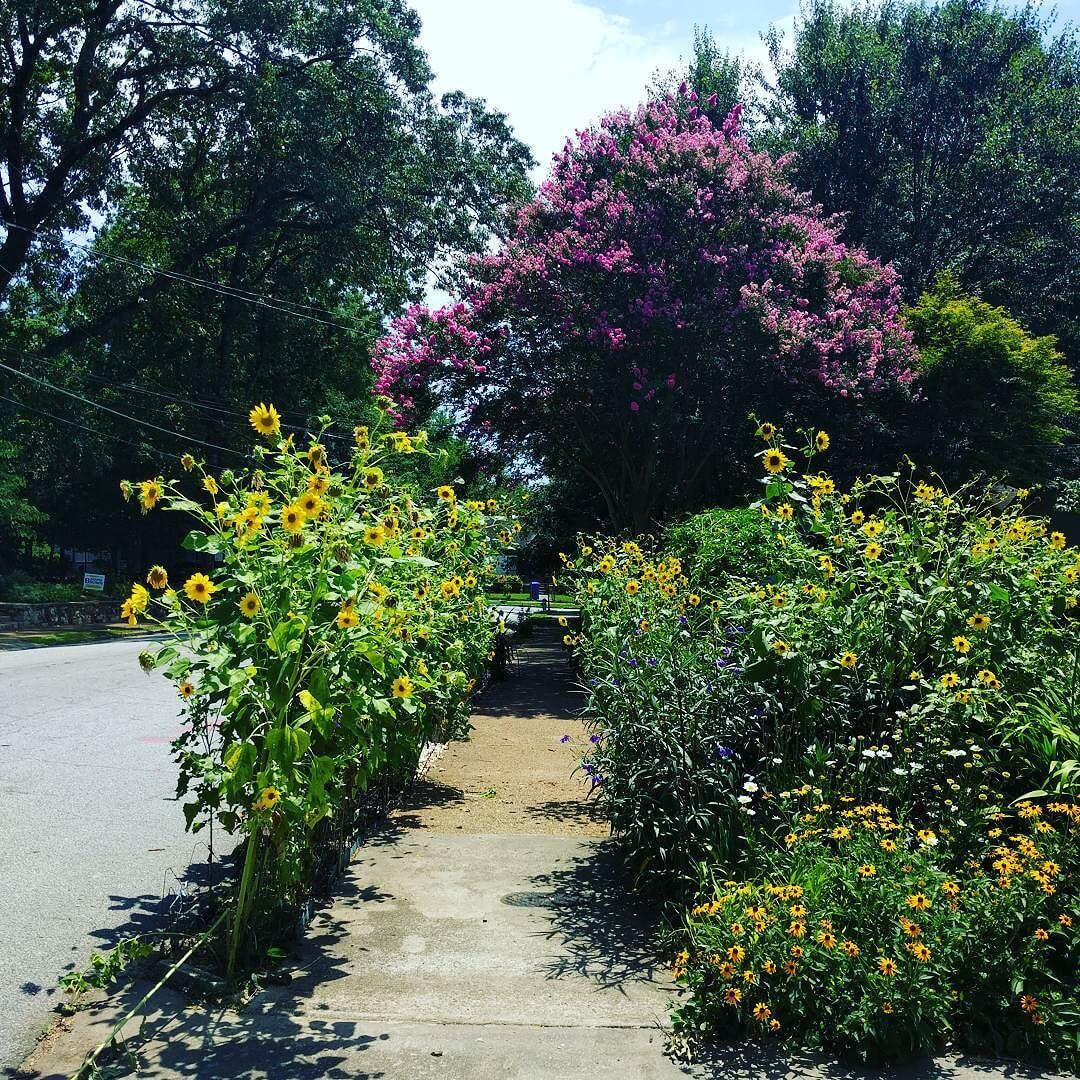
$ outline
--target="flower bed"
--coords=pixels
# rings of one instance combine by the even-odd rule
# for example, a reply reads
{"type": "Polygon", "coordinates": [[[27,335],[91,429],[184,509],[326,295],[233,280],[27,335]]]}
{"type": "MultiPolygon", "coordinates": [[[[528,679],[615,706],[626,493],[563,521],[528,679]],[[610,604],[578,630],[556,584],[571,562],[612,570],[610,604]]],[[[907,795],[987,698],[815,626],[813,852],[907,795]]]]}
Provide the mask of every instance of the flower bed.
{"type": "Polygon", "coordinates": [[[192,515],[196,524],[183,546],[207,557],[207,567],[173,588],[164,567],[153,566],[123,606],[129,623],[146,616],[172,634],[173,642],[143,655],[144,667],[161,667],[176,684],[188,723],[174,745],[188,826],[196,831],[211,819],[246,838],[245,859],[229,933],[226,967],[231,972],[252,943],[249,924],[301,903],[323,869],[327,845],[339,845],[377,791],[377,804],[414,774],[423,743],[466,731],[470,694],[492,652],[495,629],[481,595],[495,543],[508,541],[511,527],[495,502],[460,501],[450,485],[425,493],[393,479],[400,459],[429,452],[424,439],[397,432],[384,436],[357,427],[352,453],[337,466],[319,437],[302,449],[282,437],[275,409],[259,405],[250,420],[268,442],[255,448],[253,468],[212,474],[187,454],[180,462],[190,476],[183,480],[151,479],[122,486],[146,513],[159,507],[192,515]]]}
{"type": "MultiPolygon", "coordinates": [[[[716,513],[674,530],[655,552],[633,542],[590,541],[569,563],[582,613],[581,630],[569,638],[587,681],[594,739],[584,764],[641,880],[675,898],[698,893],[677,972],[694,994],[679,1019],[687,1031],[792,1030],[801,1038],[877,1056],[924,1050],[951,1033],[1076,1062],[1076,832],[1077,658],[1075,623],[1080,555],[1024,508],[1027,493],[976,484],[951,492],[910,470],[857,482],[846,493],[815,467],[830,438],[811,430],[793,447],[769,424],[760,425],[763,497],[755,508],[762,534],[738,511],[730,538],[711,535],[716,513]],[[816,898],[799,982],[783,982],[776,903],[759,919],[744,914],[772,889],[797,886],[816,898]],[[895,900],[947,879],[961,887],[957,921],[937,926],[926,962],[907,950],[895,900]],[[988,840],[1018,833],[1016,803],[1027,794],[1026,805],[1055,838],[1036,846],[1042,861],[988,874],[988,840]],[[922,989],[896,993],[878,982],[898,976],[873,969],[883,957],[922,989]],[[1030,958],[1015,945],[1053,922],[1050,944],[1030,958]],[[862,847],[893,832],[897,858],[872,860],[862,847]],[[849,826],[818,818],[859,806],[881,811],[849,826]],[[753,960],[726,979],[725,952],[733,947],[753,960]],[[813,800],[802,828],[791,824],[795,802],[805,796],[813,800]],[[702,912],[735,903],[734,918],[702,912]]],[[[935,916],[951,909],[937,893],[935,916]]]]}

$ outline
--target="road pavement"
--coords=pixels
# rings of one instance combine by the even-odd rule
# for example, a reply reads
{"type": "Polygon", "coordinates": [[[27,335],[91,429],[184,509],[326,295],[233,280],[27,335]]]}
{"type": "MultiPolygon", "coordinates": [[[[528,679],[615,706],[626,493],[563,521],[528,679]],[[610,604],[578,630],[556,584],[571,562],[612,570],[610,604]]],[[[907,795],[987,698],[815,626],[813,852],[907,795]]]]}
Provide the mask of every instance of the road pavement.
{"type": "Polygon", "coordinates": [[[61,971],[84,966],[91,950],[107,948],[121,930],[143,925],[162,909],[162,892],[171,893],[189,863],[206,859],[206,843],[185,833],[182,810],[173,799],[176,775],[168,745],[180,728],[179,701],[172,685],[159,674],[142,673],[136,658],[147,642],[118,642],[0,652],[0,941],[0,1070],[20,1062],[45,1027],[62,993],[56,983],[61,971]]]}

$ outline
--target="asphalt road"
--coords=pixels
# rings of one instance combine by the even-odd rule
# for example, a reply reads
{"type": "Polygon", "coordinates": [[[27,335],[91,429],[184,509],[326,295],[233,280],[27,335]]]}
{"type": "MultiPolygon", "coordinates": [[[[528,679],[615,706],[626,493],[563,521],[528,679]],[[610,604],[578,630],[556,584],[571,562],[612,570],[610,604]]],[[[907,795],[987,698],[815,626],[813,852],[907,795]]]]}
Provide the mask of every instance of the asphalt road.
{"type": "Polygon", "coordinates": [[[192,860],[205,860],[206,843],[185,833],[182,809],[173,799],[176,777],[168,746],[180,727],[177,692],[163,676],[142,673],[136,658],[146,642],[120,642],[0,652],[0,1070],[21,1061],[45,1026],[62,994],[56,983],[61,971],[84,966],[91,950],[107,948],[118,931],[143,924],[162,909],[162,894],[176,891],[173,873],[181,875],[192,860]]]}

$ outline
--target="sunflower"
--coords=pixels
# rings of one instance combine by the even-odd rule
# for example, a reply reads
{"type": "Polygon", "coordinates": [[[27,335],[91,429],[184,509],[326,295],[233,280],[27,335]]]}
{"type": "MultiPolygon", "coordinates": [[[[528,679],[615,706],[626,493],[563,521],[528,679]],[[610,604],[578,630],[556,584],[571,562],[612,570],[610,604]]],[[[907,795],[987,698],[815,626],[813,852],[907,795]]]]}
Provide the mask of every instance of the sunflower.
{"type": "Polygon", "coordinates": [[[794,507],[789,503],[785,503],[776,508],[776,515],[781,520],[791,520],[794,514],[794,507]]]}
{"type": "Polygon", "coordinates": [[[321,512],[324,505],[323,501],[318,493],[309,489],[299,500],[297,504],[306,517],[313,518],[317,517],[321,512]]]}
{"type": "Polygon", "coordinates": [[[258,613],[261,608],[261,603],[257,595],[253,592],[249,592],[239,601],[239,609],[246,618],[252,618],[258,613]]]}
{"type": "Polygon", "coordinates": [[[205,605],[217,588],[208,576],[201,573],[195,573],[188,578],[183,586],[187,597],[191,600],[205,605]]]}
{"type": "Polygon", "coordinates": [[[330,485],[329,477],[324,473],[312,473],[307,480],[307,490],[321,496],[326,493],[330,485]]]}
{"type": "Polygon", "coordinates": [[[280,416],[273,406],[261,403],[250,410],[249,421],[252,427],[260,434],[267,436],[275,436],[280,430],[280,416]]]}
{"type": "Polygon", "coordinates": [[[975,613],[968,618],[967,625],[972,629],[978,631],[984,631],[990,626],[991,620],[988,615],[980,613],[975,613]]]}
{"type": "Polygon", "coordinates": [[[303,527],[305,520],[305,516],[302,509],[299,505],[295,503],[282,508],[280,516],[281,527],[289,534],[298,534],[303,527]]]}
{"type": "Polygon", "coordinates": [[[864,547],[863,553],[865,558],[869,561],[877,561],[883,553],[883,549],[881,545],[875,541],[872,541],[864,547]]]}
{"type": "Polygon", "coordinates": [[[343,629],[354,627],[358,625],[358,616],[351,600],[340,608],[335,621],[338,628],[343,629]]]}
{"type": "Polygon", "coordinates": [[[216,496],[219,490],[219,486],[213,476],[209,475],[205,475],[202,481],[202,488],[212,496],[216,496]]]}
{"type": "Polygon", "coordinates": [[[262,790],[259,796],[252,804],[252,809],[258,812],[272,810],[281,799],[281,793],[276,787],[268,786],[262,790]]]}
{"type": "Polygon", "coordinates": [[[183,453],[180,458],[180,463],[185,472],[188,472],[192,470],[196,464],[195,459],[190,453],[183,453]]]}
{"type": "Polygon", "coordinates": [[[368,425],[359,425],[353,428],[353,436],[357,446],[362,449],[367,448],[370,442],[370,434],[368,425]]]}
{"type": "Polygon", "coordinates": [[[640,584],[636,579],[631,579],[626,582],[625,589],[626,593],[630,595],[636,595],[640,590],[640,584]]]}
{"type": "Polygon", "coordinates": [[[839,664],[846,669],[852,669],[856,666],[858,657],[856,653],[849,651],[842,654],[839,659],[839,664]]]}
{"type": "Polygon", "coordinates": [[[180,696],[185,700],[189,700],[195,693],[195,687],[189,680],[184,680],[179,683],[177,688],[180,696]]]}
{"type": "Polygon", "coordinates": [[[270,496],[266,491],[252,491],[247,498],[247,504],[248,508],[256,512],[260,517],[264,517],[268,516],[272,508],[270,496]]]}
{"type": "Polygon", "coordinates": [[[783,656],[787,655],[791,650],[790,645],[782,640],[778,639],[773,641],[771,647],[778,655],[783,656]]]}
{"type": "Polygon", "coordinates": [[[826,451],[830,445],[830,436],[825,431],[819,431],[815,437],[815,446],[818,451],[826,451]]]}
{"type": "Polygon", "coordinates": [[[442,485],[437,490],[437,495],[440,500],[449,503],[454,502],[456,497],[454,490],[450,485],[442,485]]]}
{"type": "Polygon", "coordinates": [[[1067,542],[1065,536],[1062,532],[1056,531],[1051,533],[1050,538],[1050,543],[1052,547],[1059,550],[1064,548],[1067,542]]]}
{"type": "Polygon", "coordinates": [[[766,471],[774,475],[781,473],[790,465],[790,460],[779,450],[775,448],[770,448],[763,456],[763,465],[766,471]]]}
{"type": "Polygon", "coordinates": [[[858,526],[863,524],[866,519],[864,511],[858,509],[853,511],[850,517],[852,524],[858,526]]]}
{"type": "Polygon", "coordinates": [[[959,675],[954,672],[946,672],[939,679],[939,683],[943,688],[950,689],[957,687],[960,681],[959,675]]]}
{"type": "Polygon", "coordinates": [[[402,675],[395,679],[392,685],[392,696],[395,698],[408,698],[412,696],[414,688],[408,676],[402,675]]]}
{"type": "Polygon", "coordinates": [[[150,569],[147,575],[147,583],[153,588],[158,590],[165,589],[168,585],[168,576],[166,571],[161,565],[154,565],[150,569]]]}
{"type": "Polygon", "coordinates": [[[386,538],[386,532],[381,525],[374,525],[366,528],[364,534],[364,541],[370,545],[378,547],[385,543],[386,538]]]}
{"type": "Polygon", "coordinates": [[[756,432],[764,441],[770,441],[776,436],[776,427],[771,423],[766,422],[761,424],[756,432]]]}
{"type": "Polygon", "coordinates": [[[957,635],[952,638],[952,646],[955,651],[960,654],[966,654],[970,651],[972,646],[970,640],[961,635],[957,635]]]}
{"type": "Polygon", "coordinates": [[[306,453],[309,463],[317,469],[324,466],[326,461],[326,449],[322,444],[314,443],[308,448],[306,453]]]}
{"type": "Polygon", "coordinates": [[[161,499],[163,494],[163,489],[161,484],[157,479],[141,481],[138,486],[139,490],[138,500],[141,509],[144,514],[154,508],[161,499]]]}

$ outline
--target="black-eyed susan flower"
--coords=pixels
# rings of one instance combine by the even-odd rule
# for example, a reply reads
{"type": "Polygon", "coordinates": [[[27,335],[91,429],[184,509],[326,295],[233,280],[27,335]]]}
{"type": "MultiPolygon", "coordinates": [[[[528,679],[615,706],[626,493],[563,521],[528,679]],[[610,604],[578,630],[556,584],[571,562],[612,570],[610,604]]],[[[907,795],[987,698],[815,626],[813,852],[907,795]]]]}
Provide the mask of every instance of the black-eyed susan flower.
{"type": "Polygon", "coordinates": [[[925,911],[932,907],[932,901],[924,894],[920,892],[907,896],[906,903],[909,908],[919,911],[925,911]]]}
{"type": "Polygon", "coordinates": [[[887,977],[892,977],[896,975],[897,971],[897,966],[895,960],[885,956],[876,958],[876,965],[880,974],[887,977]]]}

